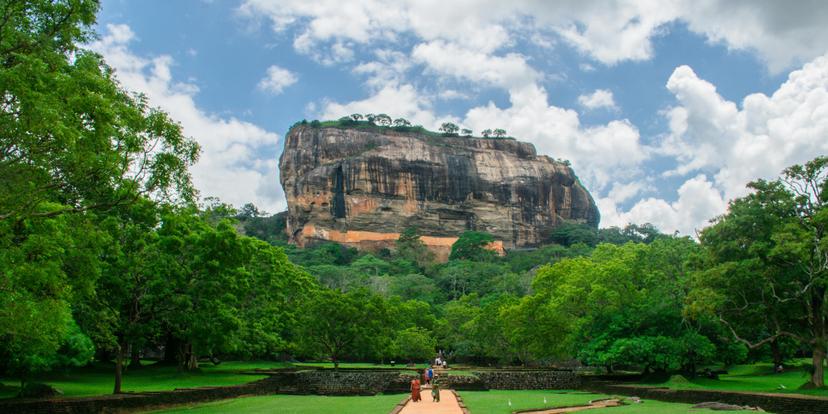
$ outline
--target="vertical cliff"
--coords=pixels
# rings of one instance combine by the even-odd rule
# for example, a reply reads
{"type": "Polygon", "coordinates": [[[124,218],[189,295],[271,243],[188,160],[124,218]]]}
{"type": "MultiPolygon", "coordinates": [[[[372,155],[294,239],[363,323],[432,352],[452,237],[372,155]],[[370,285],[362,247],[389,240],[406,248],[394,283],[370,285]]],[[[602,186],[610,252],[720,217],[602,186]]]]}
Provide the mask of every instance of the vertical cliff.
{"type": "Polygon", "coordinates": [[[392,246],[401,231],[410,226],[416,226],[427,244],[440,255],[445,255],[458,235],[468,229],[492,233],[503,247],[510,248],[537,245],[555,227],[566,220],[598,226],[599,214],[592,197],[580,183],[571,168],[546,156],[538,156],[533,145],[509,139],[487,139],[435,136],[376,128],[313,127],[299,124],[288,132],[280,162],[281,180],[288,202],[287,230],[291,240],[301,245],[313,240],[329,240],[368,249],[392,246]]]}

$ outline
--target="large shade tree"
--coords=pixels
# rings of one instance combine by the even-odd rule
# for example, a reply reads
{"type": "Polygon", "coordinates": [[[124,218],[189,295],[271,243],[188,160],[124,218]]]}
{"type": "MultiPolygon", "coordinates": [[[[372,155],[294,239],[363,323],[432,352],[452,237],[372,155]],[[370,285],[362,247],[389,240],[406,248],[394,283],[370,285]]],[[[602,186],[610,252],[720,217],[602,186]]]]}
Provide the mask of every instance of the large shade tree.
{"type": "Polygon", "coordinates": [[[792,338],[811,347],[813,359],[811,386],[824,386],[824,369],[826,349],[828,345],[828,248],[828,178],[828,157],[818,157],[812,161],[786,169],[780,179],[770,182],[761,180],[750,184],[753,193],[731,202],[729,212],[700,234],[707,257],[698,278],[692,301],[694,312],[715,314],[740,341],[753,349],[768,344],[775,346],[782,337],[792,338]]]}
{"type": "Polygon", "coordinates": [[[90,41],[98,2],[93,0],[0,1],[0,186],[0,241],[2,245],[0,283],[0,353],[9,353],[19,372],[45,366],[67,337],[74,334],[72,313],[78,313],[78,305],[94,295],[104,265],[105,247],[118,241],[118,235],[109,235],[100,223],[120,208],[128,208],[146,198],[170,201],[193,201],[195,194],[187,168],[197,159],[198,145],[183,135],[180,126],[161,111],[150,107],[144,97],[123,90],[102,58],[77,46],[90,41]]]}

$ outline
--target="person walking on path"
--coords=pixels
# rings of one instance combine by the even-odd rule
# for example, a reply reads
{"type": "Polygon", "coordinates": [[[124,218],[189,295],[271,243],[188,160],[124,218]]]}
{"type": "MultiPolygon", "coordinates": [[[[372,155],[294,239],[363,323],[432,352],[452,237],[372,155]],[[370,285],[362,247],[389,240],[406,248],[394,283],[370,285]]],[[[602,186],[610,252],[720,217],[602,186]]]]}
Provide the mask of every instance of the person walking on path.
{"type": "Polygon", "coordinates": [[[436,377],[433,379],[431,391],[432,398],[432,402],[440,402],[440,389],[438,380],[436,377]]]}
{"type": "Polygon", "coordinates": [[[430,384],[432,383],[434,376],[433,371],[431,367],[430,366],[427,370],[427,383],[430,384]]]}
{"type": "Polygon", "coordinates": [[[411,382],[410,386],[411,394],[411,400],[414,402],[418,402],[421,400],[420,389],[420,382],[418,378],[414,378],[411,382]]]}

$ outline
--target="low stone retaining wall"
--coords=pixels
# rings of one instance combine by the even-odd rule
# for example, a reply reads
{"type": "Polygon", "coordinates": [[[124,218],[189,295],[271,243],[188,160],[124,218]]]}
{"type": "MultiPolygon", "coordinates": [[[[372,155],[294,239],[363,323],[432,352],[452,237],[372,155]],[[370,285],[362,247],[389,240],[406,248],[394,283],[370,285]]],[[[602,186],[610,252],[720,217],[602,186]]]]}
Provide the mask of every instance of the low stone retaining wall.
{"type": "Polygon", "coordinates": [[[496,371],[476,371],[474,373],[483,383],[488,389],[521,390],[562,389],[578,389],[581,385],[581,380],[579,375],[573,371],[561,370],[526,370],[502,371],[498,370],[496,371]]]}
{"type": "Polygon", "coordinates": [[[373,395],[383,392],[407,392],[409,388],[408,384],[416,376],[412,374],[402,374],[398,371],[338,370],[325,370],[301,371],[294,374],[297,391],[304,394],[339,395],[373,395]]]}
{"type": "Polygon", "coordinates": [[[0,413],[26,414],[31,413],[67,413],[78,414],[131,412],[161,406],[196,403],[246,396],[282,394],[357,395],[373,395],[380,393],[408,392],[410,382],[416,375],[392,370],[345,370],[320,369],[316,370],[286,371],[258,371],[257,374],[269,375],[269,378],[233,386],[192,388],[169,391],[107,395],[83,398],[21,399],[10,399],[0,400],[0,413]]]}
{"type": "Polygon", "coordinates": [[[212,387],[207,387],[158,392],[136,393],[79,398],[47,399],[12,399],[0,400],[0,413],[26,414],[31,413],[69,413],[74,414],[111,413],[128,412],[147,409],[151,407],[211,401],[246,396],[274,394],[273,390],[281,390],[290,391],[291,384],[284,382],[285,378],[276,376],[244,384],[234,386],[212,387]]]}
{"type": "Polygon", "coordinates": [[[488,390],[488,388],[484,382],[477,376],[465,375],[453,375],[449,374],[445,377],[440,379],[443,388],[448,388],[460,391],[479,391],[488,390]]]}
{"type": "Polygon", "coordinates": [[[660,401],[695,404],[703,402],[720,402],[729,404],[758,406],[766,411],[779,414],[828,414],[828,398],[823,397],[789,394],[784,394],[733,392],[706,390],[675,390],[659,387],[652,387],[593,382],[584,384],[583,389],[604,394],[615,394],[627,396],[635,396],[646,399],[652,399],[660,401]]]}

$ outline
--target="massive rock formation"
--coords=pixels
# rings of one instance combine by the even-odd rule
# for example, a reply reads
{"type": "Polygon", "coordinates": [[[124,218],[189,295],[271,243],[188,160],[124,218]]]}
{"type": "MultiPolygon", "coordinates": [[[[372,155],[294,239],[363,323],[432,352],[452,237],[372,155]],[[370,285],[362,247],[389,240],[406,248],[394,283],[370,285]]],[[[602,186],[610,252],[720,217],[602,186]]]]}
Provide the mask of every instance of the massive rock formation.
{"type": "Polygon", "coordinates": [[[288,132],[280,162],[281,181],[288,203],[287,231],[291,240],[300,245],[317,240],[329,240],[366,249],[392,247],[400,232],[407,227],[416,226],[425,242],[444,259],[458,235],[467,230],[487,231],[499,241],[496,246],[511,248],[537,245],[553,229],[564,221],[586,223],[597,226],[600,216],[595,203],[569,166],[537,154],[533,145],[509,139],[484,139],[457,137],[443,137],[375,128],[316,127],[306,125],[297,125],[288,132]]]}

